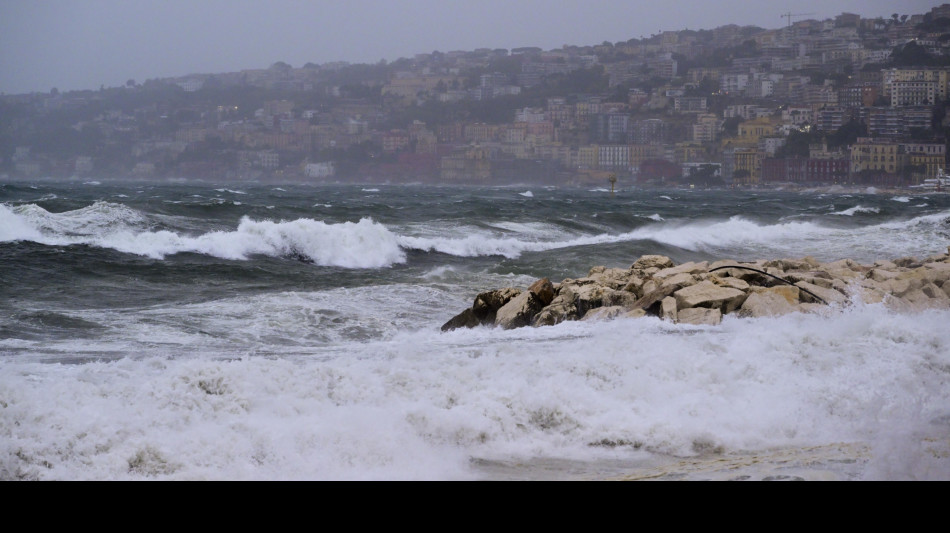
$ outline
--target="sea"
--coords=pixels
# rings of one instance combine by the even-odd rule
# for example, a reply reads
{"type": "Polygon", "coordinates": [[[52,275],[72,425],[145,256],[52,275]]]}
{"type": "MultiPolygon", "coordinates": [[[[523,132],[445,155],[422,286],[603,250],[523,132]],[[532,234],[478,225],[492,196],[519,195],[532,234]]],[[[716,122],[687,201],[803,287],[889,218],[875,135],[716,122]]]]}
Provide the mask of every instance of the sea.
{"type": "Polygon", "coordinates": [[[483,327],[442,332],[441,325],[472,304],[479,291],[586,276],[592,266],[628,268],[642,254],[664,254],[676,262],[814,257],[822,262],[848,258],[862,263],[945,254],[950,244],[950,194],[834,189],[798,191],[587,188],[394,185],[155,183],[76,180],[0,181],[0,480],[950,480],[950,310],[897,313],[884,305],[854,301],[816,313],[752,319],[726,316],[720,326],[679,325],[654,318],[567,322],[555,326],[509,330],[483,327]]]}

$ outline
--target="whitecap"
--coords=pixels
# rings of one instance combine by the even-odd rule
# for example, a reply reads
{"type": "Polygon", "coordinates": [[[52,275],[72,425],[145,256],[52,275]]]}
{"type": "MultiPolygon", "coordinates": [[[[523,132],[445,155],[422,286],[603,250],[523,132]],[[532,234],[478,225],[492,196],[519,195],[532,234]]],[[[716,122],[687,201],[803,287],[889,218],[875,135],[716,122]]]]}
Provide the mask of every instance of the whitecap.
{"type": "Polygon", "coordinates": [[[54,246],[77,244],[85,244],[158,259],[178,253],[191,252],[232,260],[244,260],[253,255],[268,255],[276,257],[297,257],[318,265],[348,268],[381,268],[404,262],[406,257],[396,241],[396,236],[384,226],[366,217],[355,223],[330,224],[310,219],[275,222],[253,220],[245,216],[235,231],[218,231],[192,236],[165,230],[147,232],[150,222],[135,210],[118,204],[98,202],[88,207],[63,213],[51,213],[33,203],[12,209],[0,204],[0,242],[26,240],[54,246]]]}
{"type": "Polygon", "coordinates": [[[848,216],[852,216],[857,213],[872,213],[876,214],[880,212],[879,208],[858,206],[857,206],[838,212],[830,213],[831,215],[848,216]]]}

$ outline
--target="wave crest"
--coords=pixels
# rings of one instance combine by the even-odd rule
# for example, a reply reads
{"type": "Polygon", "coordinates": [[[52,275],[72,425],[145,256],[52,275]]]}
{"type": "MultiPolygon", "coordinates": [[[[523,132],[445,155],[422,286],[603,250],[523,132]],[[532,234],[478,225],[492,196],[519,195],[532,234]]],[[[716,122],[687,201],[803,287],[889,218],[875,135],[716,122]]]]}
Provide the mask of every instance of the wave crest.
{"type": "Polygon", "coordinates": [[[299,258],[319,265],[347,268],[379,268],[405,262],[406,256],[397,242],[396,236],[384,226],[366,217],[359,221],[334,224],[309,219],[275,222],[243,218],[235,231],[215,231],[196,236],[188,236],[165,230],[148,231],[149,221],[133,209],[117,204],[97,202],[91,206],[63,213],[52,213],[34,204],[10,208],[0,204],[0,242],[25,240],[53,246],[88,245],[159,259],[179,253],[192,252],[227,259],[244,260],[253,255],[299,258]]]}

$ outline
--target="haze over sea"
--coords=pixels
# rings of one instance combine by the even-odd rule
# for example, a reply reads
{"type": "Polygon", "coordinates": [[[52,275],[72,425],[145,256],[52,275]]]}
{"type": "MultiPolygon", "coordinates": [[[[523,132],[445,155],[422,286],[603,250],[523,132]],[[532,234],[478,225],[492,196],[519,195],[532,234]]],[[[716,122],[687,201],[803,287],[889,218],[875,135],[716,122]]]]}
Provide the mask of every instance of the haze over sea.
{"type": "Polygon", "coordinates": [[[485,290],[586,275],[591,266],[628,267],[642,254],[663,254],[675,261],[814,257],[824,262],[848,258],[861,262],[945,253],[950,242],[950,194],[908,195],[832,192],[641,190],[434,187],[430,186],[125,184],[89,181],[0,183],[0,479],[78,480],[83,479],[950,479],[950,310],[902,314],[859,302],[823,313],[756,319],[725,318],[719,327],[672,324],[652,317],[510,330],[480,328],[442,333],[439,327],[485,290]]]}

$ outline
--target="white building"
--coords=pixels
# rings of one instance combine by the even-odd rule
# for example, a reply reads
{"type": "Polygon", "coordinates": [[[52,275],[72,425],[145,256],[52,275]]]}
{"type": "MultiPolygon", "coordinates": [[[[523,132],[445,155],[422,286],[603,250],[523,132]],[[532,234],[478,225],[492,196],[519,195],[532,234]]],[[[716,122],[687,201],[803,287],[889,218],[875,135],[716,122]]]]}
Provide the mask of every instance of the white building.
{"type": "Polygon", "coordinates": [[[325,178],[333,176],[335,173],[335,169],[332,162],[319,162],[317,163],[309,163],[305,165],[304,172],[305,175],[310,178],[325,178]]]}

